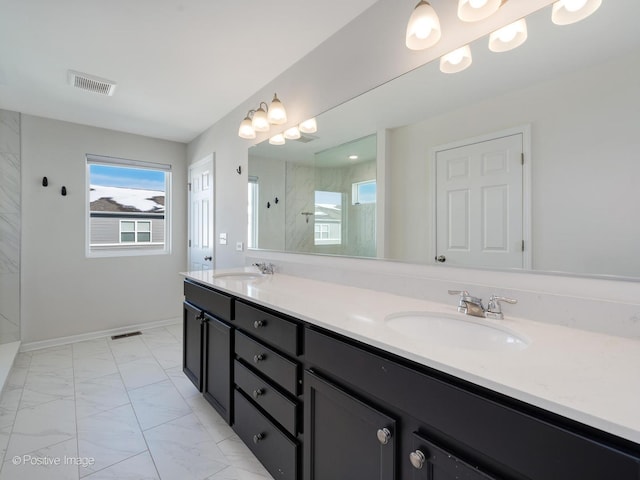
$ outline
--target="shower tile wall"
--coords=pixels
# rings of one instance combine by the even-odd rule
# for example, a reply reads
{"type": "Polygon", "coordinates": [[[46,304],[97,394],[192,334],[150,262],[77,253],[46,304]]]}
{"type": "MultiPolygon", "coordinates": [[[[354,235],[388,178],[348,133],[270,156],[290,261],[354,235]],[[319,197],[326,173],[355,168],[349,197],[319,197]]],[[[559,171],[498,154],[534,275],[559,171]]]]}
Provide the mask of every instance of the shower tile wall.
{"type": "Polygon", "coordinates": [[[20,340],[20,254],[21,210],[21,182],[20,113],[0,109],[0,344],[20,340]]]}

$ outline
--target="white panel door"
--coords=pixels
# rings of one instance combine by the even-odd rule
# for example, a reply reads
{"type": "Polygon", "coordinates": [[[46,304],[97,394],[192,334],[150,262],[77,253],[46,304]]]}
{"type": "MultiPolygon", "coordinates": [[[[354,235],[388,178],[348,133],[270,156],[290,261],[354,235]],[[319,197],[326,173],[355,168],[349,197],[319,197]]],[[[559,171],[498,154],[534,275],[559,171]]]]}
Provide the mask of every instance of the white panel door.
{"type": "Polygon", "coordinates": [[[436,152],[436,260],[452,265],[475,266],[505,268],[524,268],[523,242],[523,169],[522,165],[523,143],[523,134],[516,134],[436,152]]]}
{"type": "Polygon", "coordinates": [[[214,268],[214,188],[213,165],[213,156],[211,155],[189,167],[189,182],[190,186],[189,197],[189,271],[195,271],[209,270],[214,268]]]}

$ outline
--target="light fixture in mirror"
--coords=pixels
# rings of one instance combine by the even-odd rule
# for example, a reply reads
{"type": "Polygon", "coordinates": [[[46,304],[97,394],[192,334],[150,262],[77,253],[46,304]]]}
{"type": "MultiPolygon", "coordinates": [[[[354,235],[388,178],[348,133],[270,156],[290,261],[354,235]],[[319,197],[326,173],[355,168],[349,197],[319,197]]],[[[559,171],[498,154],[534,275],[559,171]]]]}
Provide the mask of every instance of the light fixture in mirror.
{"type": "Polygon", "coordinates": [[[426,0],[421,0],[416,6],[411,15],[406,30],[406,46],[412,50],[420,50],[428,48],[436,44],[441,39],[441,28],[438,16],[432,6],[426,0]]]}
{"type": "Polygon", "coordinates": [[[468,44],[441,57],[440,62],[440,70],[444,73],[457,73],[463,71],[471,65],[472,59],[471,51],[468,44]]]}
{"type": "Polygon", "coordinates": [[[602,4],[602,0],[559,0],[553,4],[552,11],[552,22],[558,25],[567,25],[580,21],[594,13],[602,4]]]}
{"type": "Polygon", "coordinates": [[[274,135],[269,138],[269,144],[274,145],[280,146],[285,144],[286,143],[284,135],[281,133],[277,133],[279,134],[274,135]]]}
{"type": "Polygon", "coordinates": [[[493,52],[502,53],[517,48],[525,42],[528,36],[526,20],[523,18],[497,30],[489,35],[489,49],[493,52]]]}
{"type": "Polygon", "coordinates": [[[306,120],[301,123],[300,123],[298,127],[300,132],[312,134],[317,132],[317,121],[315,117],[310,119],[306,120]]]}
{"type": "MultiPolygon", "coordinates": [[[[367,228],[376,228],[376,257],[395,261],[436,265],[430,252],[436,240],[436,209],[431,200],[432,151],[439,146],[479,137],[529,123],[531,138],[524,166],[530,169],[531,243],[524,248],[531,252],[532,270],[586,276],[601,275],[640,280],[640,257],[636,251],[640,241],[640,222],[637,210],[637,180],[640,176],[640,162],[635,161],[640,147],[636,117],[640,107],[640,38],[635,20],[640,17],[640,3],[635,0],[608,1],[586,22],[571,28],[559,28],[550,21],[551,4],[526,18],[531,34],[526,47],[506,56],[496,55],[485,48],[486,36],[471,44],[474,56],[474,67],[455,77],[441,74],[435,61],[319,115],[321,139],[302,133],[302,141],[292,141],[278,148],[264,142],[249,150],[249,175],[260,177],[260,191],[268,198],[280,197],[279,207],[270,209],[260,218],[263,238],[270,242],[258,248],[310,253],[283,239],[293,231],[291,222],[305,222],[300,209],[287,220],[284,206],[309,190],[298,187],[297,179],[305,178],[267,156],[302,158],[306,149],[317,152],[377,132],[379,170],[375,178],[380,188],[376,222],[367,228]]],[[[314,201],[307,210],[310,225],[314,225],[314,201]]],[[[345,151],[341,161],[348,164],[350,151],[345,151]]],[[[449,15],[455,17],[456,3],[452,3],[449,15]]],[[[487,169],[500,163],[492,157],[487,169]]],[[[442,267],[455,265],[447,260],[442,267]]]]}
{"type": "Polygon", "coordinates": [[[288,128],[284,133],[284,138],[290,140],[294,140],[298,139],[302,136],[301,135],[299,127],[295,126],[295,127],[288,128]]]}
{"type": "Polygon", "coordinates": [[[504,0],[459,0],[457,14],[460,19],[467,22],[473,22],[482,20],[497,12],[504,0]]]}

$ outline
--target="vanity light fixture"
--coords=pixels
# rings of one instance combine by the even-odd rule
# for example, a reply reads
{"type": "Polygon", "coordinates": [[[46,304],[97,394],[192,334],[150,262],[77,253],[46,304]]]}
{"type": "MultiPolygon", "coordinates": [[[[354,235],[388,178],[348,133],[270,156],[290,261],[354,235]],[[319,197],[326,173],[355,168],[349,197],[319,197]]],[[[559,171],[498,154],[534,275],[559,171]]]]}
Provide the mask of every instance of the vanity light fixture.
{"type": "Polygon", "coordinates": [[[568,25],[580,21],[589,16],[593,13],[601,6],[602,0],[559,0],[554,3],[552,7],[552,23],[559,25],[568,25]]]}
{"type": "Polygon", "coordinates": [[[261,102],[258,109],[253,115],[252,121],[252,125],[253,129],[257,132],[268,132],[270,128],[269,122],[267,114],[268,107],[265,102],[261,102]],[[261,107],[264,105],[265,108],[261,107]]]}
{"type": "Polygon", "coordinates": [[[425,0],[421,0],[416,6],[410,17],[407,27],[406,34],[406,46],[412,50],[420,50],[428,48],[436,44],[441,39],[441,29],[439,19],[433,7],[425,0]]]}
{"type": "Polygon", "coordinates": [[[519,20],[491,33],[489,40],[489,49],[493,52],[505,52],[516,48],[524,43],[527,38],[527,27],[525,19],[523,18],[519,20]]]}
{"type": "Polygon", "coordinates": [[[301,136],[300,129],[296,126],[294,126],[284,131],[284,138],[290,140],[295,140],[301,138],[301,136]]]}
{"type": "Polygon", "coordinates": [[[497,12],[498,10],[504,2],[503,0],[459,0],[458,5],[457,14],[460,20],[467,22],[474,22],[482,20],[497,12]]]}
{"type": "Polygon", "coordinates": [[[472,62],[472,57],[470,47],[468,44],[445,55],[440,58],[440,70],[444,73],[456,73],[464,70],[470,66],[472,62]]]}
{"type": "Polygon", "coordinates": [[[298,127],[300,132],[312,134],[317,132],[317,123],[315,117],[310,119],[306,120],[301,123],[300,123],[298,127]]]}
{"type": "Polygon", "coordinates": [[[277,125],[281,125],[287,122],[287,118],[286,111],[283,105],[274,92],[274,96],[270,106],[268,109],[268,113],[267,117],[270,124],[277,125]]]}
{"type": "Polygon", "coordinates": [[[269,144],[274,145],[284,145],[286,142],[284,135],[281,133],[279,133],[269,138],[269,144]]]}
{"type": "Polygon", "coordinates": [[[241,123],[239,129],[238,133],[239,137],[246,139],[256,139],[256,133],[252,125],[252,121],[251,117],[256,111],[250,110],[247,115],[241,123]]]}

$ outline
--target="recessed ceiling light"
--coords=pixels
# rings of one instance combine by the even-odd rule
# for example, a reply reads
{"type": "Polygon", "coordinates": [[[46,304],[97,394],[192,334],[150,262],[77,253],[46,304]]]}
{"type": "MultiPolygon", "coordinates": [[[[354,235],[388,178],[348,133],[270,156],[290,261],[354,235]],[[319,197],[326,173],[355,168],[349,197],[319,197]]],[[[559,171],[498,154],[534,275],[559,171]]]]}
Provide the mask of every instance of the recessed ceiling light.
{"type": "Polygon", "coordinates": [[[351,160],[357,160],[359,158],[358,155],[352,154],[354,155],[349,155],[348,159],[349,158],[351,160]]]}

